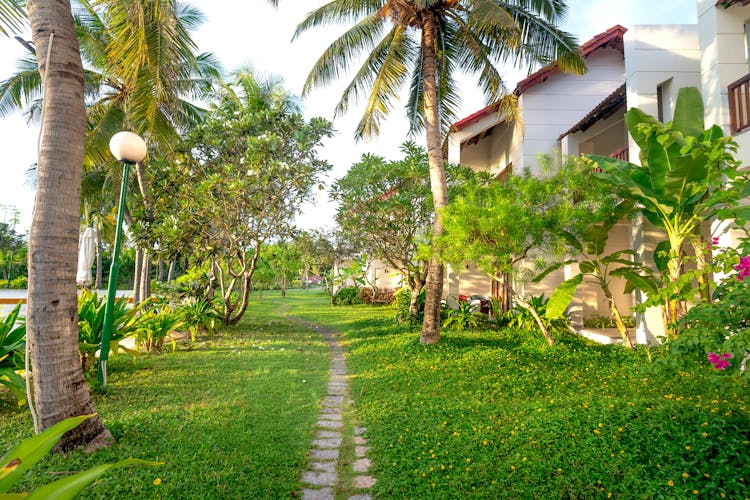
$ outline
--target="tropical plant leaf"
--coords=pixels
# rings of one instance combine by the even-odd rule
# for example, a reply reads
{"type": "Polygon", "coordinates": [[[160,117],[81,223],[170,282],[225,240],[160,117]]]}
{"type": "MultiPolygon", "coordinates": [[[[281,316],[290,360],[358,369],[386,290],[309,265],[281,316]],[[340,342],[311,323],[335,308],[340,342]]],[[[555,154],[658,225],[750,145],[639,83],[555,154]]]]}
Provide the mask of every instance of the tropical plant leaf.
{"type": "Polygon", "coordinates": [[[685,136],[699,137],[704,132],[704,109],[703,100],[700,91],[694,87],[685,87],[679,89],[672,122],[672,129],[681,133],[685,136]]]}
{"type": "Polygon", "coordinates": [[[43,458],[55,445],[65,433],[74,428],[93,415],[85,415],[66,419],[58,423],[41,433],[25,440],[10,450],[0,461],[0,493],[6,493],[24,473],[43,458]]]}
{"type": "Polygon", "coordinates": [[[69,500],[74,498],[101,475],[113,469],[136,464],[154,466],[162,465],[164,462],[154,462],[133,458],[129,458],[110,464],[104,464],[48,484],[29,493],[27,500],[69,500]]]}
{"type": "Polygon", "coordinates": [[[551,273],[557,270],[566,265],[574,264],[578,261],[575,260],[568,260],[553,264],[548,267],[543,271],[532,279],[531,281],[535,283],[539,282],[551,273]]]}
{"type": "Polygon", "coordinates": [[[579,274],[565,281],[560,284],[551,295],[546,307],[544,314],[545,318],[552,319],[562,317],[564,313],[574,296],[578,286],[582,283],[583,278],[583,274],[579,274]]]}

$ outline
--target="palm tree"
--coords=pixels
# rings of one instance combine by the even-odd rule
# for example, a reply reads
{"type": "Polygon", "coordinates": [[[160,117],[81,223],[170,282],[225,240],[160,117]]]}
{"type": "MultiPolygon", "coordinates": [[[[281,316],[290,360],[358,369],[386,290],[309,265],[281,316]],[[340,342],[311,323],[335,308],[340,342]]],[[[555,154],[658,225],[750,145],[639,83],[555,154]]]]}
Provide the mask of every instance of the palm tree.
{"type": "Polygon", "coordinates": [[[2,0],[0,3],[0,34],[8,36],[12,33],[16,33],[19,32],[24,23],[26,15],[19,1],[15,0],[2,0]]]}
{"type": "MultiPolygon", "coordinates": [[[[68,417],[95,413],[81,369],[78,354],[77,298],[75,285],[80,189],[86,127],[84,100],[83,70],[69,1],[29,0],[27,4],[34,44],[38,52],[38,67],[40,76],[45,82],[41,125],[42,135],[39,149],[37,189],[29,241],[29,278],[27,332],[30,348],[38,426],[43,430],[68,417]]],[[[92,448],[104,445],[110,435],[98,417],[94,417],[66,435],[58,446],[65,448],[85,445],[92,448]]]]}
{"type": "MultiPolygon", "coordinates": [[[[561,71],[584,72],[585,66],[574,38],[555,27],[567,11],[564,0],[342,0],[333,0],[313,11],[298,25],[295,36],[330,23],[355,22],[354,26],[330,45],[313,67],[303,88],[303,97],[316,87],[324,86],[352,67],[357,56],[366,54],[365,61],[345,90],[336,109],[337,114],[346,112],[351,102],[364,101],[365,111],[356,131],[356,139],[378,135],[380,121],[389,113],[405,85],[409,85],[407,111],[411,132],[425,131],[435,215],[432,232],[435,239],[443,233],[439,212],[448,202],[442,147],[442,141],[450,123],[455,120],[460,99],[454,75],[457,70],[467,71],[476,75],[488,102],[502,102],[511,106],[499,67],[507,63],[524,67],[555,62],[561,71]]],[[[440,337],[440,308],[443,285],[443,268],[439,254],[435,252],[431,258],[427,278],[425,313],[420,342],[437,343],[440,337]]]]}

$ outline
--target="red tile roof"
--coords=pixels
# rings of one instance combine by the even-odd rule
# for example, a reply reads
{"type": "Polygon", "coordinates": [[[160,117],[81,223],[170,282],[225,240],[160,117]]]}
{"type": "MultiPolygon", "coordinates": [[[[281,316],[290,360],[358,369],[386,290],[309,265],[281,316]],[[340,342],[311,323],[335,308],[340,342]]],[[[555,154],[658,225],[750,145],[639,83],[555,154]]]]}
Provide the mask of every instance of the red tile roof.
{"type": "MultiPolygon", "coordinates": [[[[606,31],[595,36],[584,44],[580,46],[581,53],[585,59],[591,54],[597,50],[606,47],[611,47],[622,52],[624,51],[623,35],[628,29],[620,25],[616,25],[606,31]]],[[[545,81],[550,77],[558,72],[558,67],[557,63],[551,63],[520,81],[514,91],[515,96],[519,96],[531,88],[545,81]]],[[[499,104],[495,103],[484,108],[455,123],[451,128],[452,131],[462,130],[472,124],[477,122],[490,115],[497,112],[499,108],[499,104]]],[[[749,2],[750,0],[738,0],[749,2]]]]}
{"type": "Polygon", "coordinates": [[[718,0],[715,5],[718,6],[723,6],[724,8],[728,8],[731,6],[735,4],[740,3],[744,6],[750,4],[750,0],[718,0]]]}

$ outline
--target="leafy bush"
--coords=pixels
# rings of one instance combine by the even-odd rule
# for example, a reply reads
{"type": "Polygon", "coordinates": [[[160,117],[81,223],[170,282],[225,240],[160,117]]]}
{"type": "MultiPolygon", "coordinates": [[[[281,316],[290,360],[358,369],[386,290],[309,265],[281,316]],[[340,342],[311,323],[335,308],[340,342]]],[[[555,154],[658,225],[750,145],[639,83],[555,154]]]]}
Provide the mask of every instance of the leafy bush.
{"type": "Polygon", "coordinates": [[[0,383],[9,389],[18,402],[19,406],[25,402],[25,383],[23,378],[16,372],[25,368],[24,353],[25,349],[26,327],[25,318],[18,319],[21,305],[19,302],[14,309],[0,320],[0,383]]]}
{"type": "Polygon", "coordinates": [[[393,303],[395,291],[390,289],[380,289],[376,290],[370,287],[361,289],[360,295],[364,304],[388,304],[393,303]]]}
{"type": "MultiPolygon", "coordinates": [[[[94,355],[101,345],[106,303],[106,298],[98,295],[96,291],[82,290],[78,298],[78,307],[79,345],[82,367],[84,372],[93,365],[94,355]]],[[[136,334],[142,327],[140,317],[138,316],[141,306],[130,308],[126,299],[115,299],[113,313],[113,323],[110,342],[111,351],[116,354],[119,349],[128,351],[118,343],[125,338],[136,334]]]]}
{"type": "Polygon", "coordinates": [[[12,289],[24,289],[28,288],[28,278],[25,276],[19,276],[11,280],[8,287],[12,289]]]}
{"type": "Polygon", "coordinates": [[[202,332],[206,332],[213,337],[213,335],[221,323],[221,315],[207,298],[186,298],[178,309],[183,325],[190,331],[191,341],[195,342],[198,333],[202,332]]]}
{"type": "MultiPolygon", "coordinates": [[[[139,318],[140,327],[137,333],[137,343],[149,352],[161,352],[165,339],[181,322],[181,318],[179,312],[173,311],[169,306],[165,306],[158,309],[153,309],[146,312],[139,318]]],[[[173,339],[172,343],[174,351],[175,345],[173,339]]]]}
{"type": "MultiPolygon", "coordinates": [[[[617,324],[613,318],[597,314],[592,317],[584,320],[584,327],[591,328],[617,328],[617,324]]],[[[622,316],[623,323],[628,328],[635,328],[635,319],[631,316],[622,316]]]]}
{"type": "Polygon", "coordinates": [[[23,478],[26,472],[43,458],[55,445],[66,432],[76,427],[92,415],[67,418],[41,433],[25,440],[10,450],[0,461],[0,498],[21,498],[26,497],[40,499],[70,499],[76,496],[100,476],[111,469],[134,464],[153,465],[161,465],[162,463],[145,461],[140,459],[130,458],[111,464],[101,465],[57,480],[40,487],[28,493],[7,494],[16,482],[23,478]]]}
{"type": "Polygon", "coordinates": [[[709,352],[721,355],[728,353],[729,366],[725,368],[715,367],[727,373],[738,374],[747,372],[743,368],[750,349],[750,280],[739,281],[731,279],[719,286],[715,294],[716,302],[696,305],[677,323],[678,338],[672,340],[663,347],[670,355],[666,361],[674,363],[680,366],[691,363],[698,363],[709,366],[709,352]]]}
{"type": "Polygon", "coordinates": [[[442,327],[446,329],[452,329],[458,331],[463,331],[469,329],[476,329],[483,325],[486,321],[486,316],[482,313],[474,312],[474,306],[467,301],[458,301],[458,309],[451,309],[447,312],[447,316],[442,320],[442,327]]]}
{"type": "Polygon", "coordinates": [[[355,287],[342,287],[336,294],[334,297],[334,305],[347,305],[362,304],[362,299],[359,288],[355,287]]]}
{"type": "Polygon", "coordinates": [[[399,324],[419,324],[423,321],[426,296],[426,292],[424,289],[420,292],[418,302],[418,310],[416,316],[412,316],[410,313],[410,305],[411,301],[410,290],[405,287],[398,290],[394,293],[393,303],[397,310],[395,318],[399,324]]]}
{"type": "MultiPolygon", "coordinates": [[[[545,315],[549,299],[545,298],[544,294],[537,296],[533,296],[529,299],[529,303],[533,309],[537,312],[548,331],[552,334],[557,333],[570,332],[571,328],[568,319],[564,317],[549,318],[545,315]]],[[[538,327],[536,322],[531,313],[527,310],[518,306],[514,306],[514,308],[506,314],[507,320],[507,325],[512,328],[516,328],[524,330],[536,330],[538,327]]]]}

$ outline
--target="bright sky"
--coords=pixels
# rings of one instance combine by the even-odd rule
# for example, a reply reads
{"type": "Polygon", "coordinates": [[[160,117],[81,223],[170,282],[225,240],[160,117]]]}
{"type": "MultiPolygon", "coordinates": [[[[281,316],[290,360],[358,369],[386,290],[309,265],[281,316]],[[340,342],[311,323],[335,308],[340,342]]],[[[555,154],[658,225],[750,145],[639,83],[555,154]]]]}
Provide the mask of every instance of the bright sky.
{"type": "MultiPolygon", "coordinates": [[[[344,31],[345,26],[336,26],[317,33],[308,32],[295,41],[291,41],[296,25],[310,9],[325,2],[317,0],[281,0],[278,11],[269,7],[265,0],[216,0],[201,2],[193,0],[206,14],[208,21],[194,37],[201,50],[214,52],[228,71],[247,62],[262,72],[284,76],[286,86],[299,95],[309,69],[328,44],[344,31]]],[[[564,28],[577,36],[581,43],[616,24],[628,27],[639,24],[696,23],[696,0],[568,0],[569,12],[564,28]]],[[[22,228],[30,226],[34,192],[25,184],[24,171],[36,161],[37,128],[27,125],[21,115],[0,119],[0,148],[4,153],[0,168],[0,205],[14,205],[22,211],[22,228]]],[[[354,143],[353,132],[360,117],[358,108],[352,108],[347,115],[333,121],[338,134],[326,143],[320,154],[334,165],[331,179],[339,178],[366,151],[397,159],[400,144],[405,140],[407,132],[403,108],[396,107],[389,120],[381,125],[381,137],[369,143],[354,143]]],[[[343,81],[327,89],[314,91],[303,103],[306,117],[322,116],[333,120],[333,110],[347,81],[343,81]]],[[[325,193],[320,193],[318,203],[304,208],[304,213],[298,220],[298,224],[306,229],[332,225],[335,210],[325,193]]],[[[24,49],[13,39],[0,38],[0,81],[13,74],[16,59],[24,54],[24,49]]],[[[481,95],[471,84],[465,84],[461,116],[466,116],[483,107],[481,95]]],[[[509,71],[507,78],[510,90],[522,74],[509,71]]]]}

